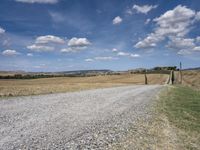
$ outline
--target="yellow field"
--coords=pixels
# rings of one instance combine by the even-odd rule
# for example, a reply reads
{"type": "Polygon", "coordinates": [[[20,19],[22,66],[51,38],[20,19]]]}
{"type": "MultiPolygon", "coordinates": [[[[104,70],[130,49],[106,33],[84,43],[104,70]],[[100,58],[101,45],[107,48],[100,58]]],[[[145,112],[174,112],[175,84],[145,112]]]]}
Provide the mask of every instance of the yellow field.
{"type": "MultiPolygon", "coordinates": [[[[118,86],[128,85],[135,84],[144,84],[144,75],[140,74],[126,74],[122,75],[107,75],[103,76],[85,77],[67,77],[47,78],[35,79],[23,80],[13,79],[15,80],[8,79],[10,80],[0,80],[0,96],[13,96],[30,95],[45,94],[52,93],[67,92],[85,90],[89,89],[100,88],[118,86]]],[[[147,74],[148,80],[148,84],[164,84],[168,77],[168,75],[160,74],[149,74],[148,76],[147,74]]]]}
{"type": "MultiPolygon", "coordinates": [[[[194,70],[186,70],[188,71],[183,71],[182,73],[183,79],[182,84],[188,86],[192,87],[196,89],[200,89],[200,71],[194,70]]],[[[179,72],[176,72],[177,80],[177,81],[180,80],[179,76],[179,72]]]]}

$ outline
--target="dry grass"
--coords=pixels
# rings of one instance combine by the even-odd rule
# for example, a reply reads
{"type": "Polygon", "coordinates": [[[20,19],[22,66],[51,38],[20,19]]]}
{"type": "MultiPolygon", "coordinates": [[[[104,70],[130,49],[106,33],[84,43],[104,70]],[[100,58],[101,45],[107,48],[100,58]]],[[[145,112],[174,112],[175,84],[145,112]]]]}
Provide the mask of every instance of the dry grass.
{"type": "Polygon", "coordinates": [[[183,74],[183,84],[188,85],[192,87],[194,87],[200,89],[200,71],[184,71],[183,74]]]}
{"type": "MultiPolygon", "coordinates": [[[[195,88],[196,89],[200,89],[200,71],[198,70],[186,70],[188,71],[184,71],[182,72],[183,78],[183,85],[195,88]]],[[[179,77],[179,72],[176,72],[177,80],[181,79],[179,77]]]]}
{"type": "MultiPolygon", "coordinates": [[[[5,80],[0,80],[0,96],[12,96],[29,95],[46,94],[50,93],[67,92],[77,91],[90,89],[107,87],[118,86],[133,84],[144,84],[144,75],[140,74],[125,74],[123,75],[108,75],[104,76],[84,77],[68,77],[46,78],[39,79],[19,80],[20,79],[12,80],[13,79],[5,80]]],[[[168,76],[167,75],[155,74],[149,74],[148,77],[149,84],[164,84],[168,76]]]]}

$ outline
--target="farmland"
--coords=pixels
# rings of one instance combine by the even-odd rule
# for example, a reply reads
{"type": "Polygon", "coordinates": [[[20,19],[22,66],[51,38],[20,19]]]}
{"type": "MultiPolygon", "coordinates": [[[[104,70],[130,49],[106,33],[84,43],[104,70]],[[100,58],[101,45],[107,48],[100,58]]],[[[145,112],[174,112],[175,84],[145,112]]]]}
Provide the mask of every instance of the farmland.
{"type": "MultiPolygon", "coordinates": [[[[0,80],[0,96],[13,96],[32,95],[45,94],[54,93],[69,92],[85,90],[91,89],[102,88],[117,86],[131,85],[131,84],[135,85],[139,85],[144,84],[144,75],[142,74],[123,74],[119,75],[103,75],[88,77],[64,77],[48,78],[32,79],[26,80],[12,79],[6,80],[4,79],[0,80]]],[[[168,75],[166,74],[149,74],[147,75],[148,79],[148,84],[164,84],[168,77],[168,75]]]]}

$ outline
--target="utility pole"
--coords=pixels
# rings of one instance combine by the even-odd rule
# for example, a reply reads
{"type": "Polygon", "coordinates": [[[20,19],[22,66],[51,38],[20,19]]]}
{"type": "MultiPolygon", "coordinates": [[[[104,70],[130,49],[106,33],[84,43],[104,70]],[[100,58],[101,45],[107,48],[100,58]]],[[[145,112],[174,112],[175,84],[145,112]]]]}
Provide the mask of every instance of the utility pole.
{"type": "Polygon", "coordinates": [[[180,62],[179,74],[180,78],[180,84],[182,84],[182,63],[180,62]]]}

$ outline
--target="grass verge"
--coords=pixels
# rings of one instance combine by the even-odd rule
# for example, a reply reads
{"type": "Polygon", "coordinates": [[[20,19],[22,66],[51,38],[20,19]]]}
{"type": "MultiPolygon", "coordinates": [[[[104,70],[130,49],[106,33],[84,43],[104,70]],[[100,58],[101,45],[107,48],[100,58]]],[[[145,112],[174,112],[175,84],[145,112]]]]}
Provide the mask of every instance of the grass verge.
{"type": "Polygon", "coordinates": [[[144,119],[140,119],[138,123],[133,125],[128,134],[125,138],[114,144],[112,149],[153,149],[158,150],[162,149],[169,150],[196,150],[200,149],[200,92],[187,87],[174,86],[170,86],[163,90],[155,102],[152,108],[152,116],[148,120],[144,119]]]}
{"type": "Polygon", "coordinates": [[[178,143],[177,143],[181,149],[200,149],[200,92],[195,90],[188,87],[184,87],[179,86],[175,87],[169,87],[166,92],[162,94],[159,102],[158,103],[157,109],[160,113],[166,117],[169,122],[169,124],[174,130],[176,134],[178,139],[178,143]]]}

